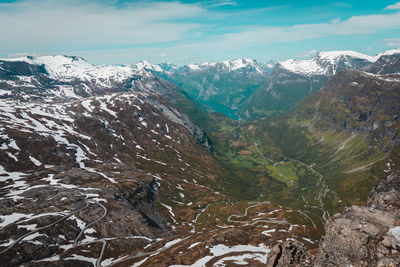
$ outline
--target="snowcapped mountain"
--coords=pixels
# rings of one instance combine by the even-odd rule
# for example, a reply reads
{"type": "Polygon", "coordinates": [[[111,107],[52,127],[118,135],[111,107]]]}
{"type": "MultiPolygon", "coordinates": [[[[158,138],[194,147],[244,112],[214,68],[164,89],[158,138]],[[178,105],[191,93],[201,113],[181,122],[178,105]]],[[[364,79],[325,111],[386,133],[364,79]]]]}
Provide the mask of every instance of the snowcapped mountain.
{"type": "Polygon", "coordinates": [[[264,82],[240,107],[240,116],[246,118],[254,118],[281,114],[289,111],[305,97],[310,95],[317,91],[322,87],[329,77],[337,73],[346,69],[357,70],[362,70],[373,73],[395,73],[400,71],[400,50],[396,49],[380,53],[375,56],[371,56],[352,51],[339,51],[319,52],[313,58],[306,60],[289,59],[285,61],[277,63],[271,73],[264,82]]]}
{"type": "Polygon", "coordinates": [[[111,86],[113,81],[116,82],[121,82],[127,79],[134,74],[139,67],[134,68],[133,66],[116,66],[96,65],[92,65],[82,58],[80,57],[62,56],[58,55],[56,56],[26,57],[4,59],[1,61],[16,62],[25,62],[31,65],[43,65],[48,73],[49,78],[65,82],[70,82],[73,80],[79,80],[83,82],[93,82],[98,86],[104,87],[111,86]]]}
{"type": "Polygon", "coordinates": [[[303,60],[289,59],[282,62],[278,62],[278,66],[294,73],[309,76],[317,75],[330,76],[344,69],[362,69],[377,62],[377,64],[385,64],[381,61],[390,58],[393,62],[393,58],[400,54],[400,49],[396,49],[392,50],[386,51],[377,54],[376,56],[371,56],[353,51],[339,51],[319,52],[312,58],[308,60],[303,60]]]}
{"type": "Polygon", "coordinates": [[[241,58],[237,59],[218,62],[207,62],[199,64],[191,64],[180,67],[169,64],[163,64],[155,65],[147,64],[145,69],[161,77],[174,83],[179,86],[191,97],[201,103],[205,104],[215,111],[221,112],[233,118],[236,118],[237,107],[249,96],[259,87],[271,70],[271,63],[267,64],[260,63],[251,59],[241,58]]]}
{"type": "Polygon", "coordinates": [[[377,54],[375,57],[376,61],[377,60],[382,56],[387,56],[396,55],[400,54],[400,48],[398,48],[394,49],[385,51],[382,52],[377,54]]]}
{"type": "Polygon", "coordinates": [[[207,70],[211,69],[215,69],[221,71],[227,72],[231,72],[243,69],[248,70],[254,70],[263,75],[268,71],[269,67],[267,64],[263,64],[251,59],[243,58],[237,58],[239,59],[228,60],[220,62],[207,62],[199,64],[190,64],[183,67],[189,69],[194,72],[207,70]]]}
{"type": "Polygon", "coordinates": [[[400,71],[400,49],[393,49],[395,50],[391,50],[384,52],[380,53],[375,57],[378,59],[364,69],[364,71],[376,74],[384,74],[399,73],[400,71]]]}
{"type": "Polygon", "coordinates": [[[67,99],[77,99],[114,92],[128,91],[165,93],[166,88],[172,88],[172,85],[146,70],[145,66],[142,62],[135,65],[118,66],[112,65],[94,65],[89,63],[80,57],[60,56],[43,56],[41,57],[26,57],[0,60],[0,81],[1,95],[4,97],[10,96],[25,100],[42,98],[48,101],[63,101],[67,99]]]}
{"type": "Polygon", "coordinates": [[[351,51],[331,51],[329,52],[320,52],[315,55],[312,59],[306,60],[301,60],[291,59],[278,63],[278,66],[294,73],[303,75],[308,76],[319,75],[326,76],[330,76],[341,70],[346,69],[360,69],[365,66],[375,61],[375,57],[370,56],[362,54],[357,52],[351,51]]]}

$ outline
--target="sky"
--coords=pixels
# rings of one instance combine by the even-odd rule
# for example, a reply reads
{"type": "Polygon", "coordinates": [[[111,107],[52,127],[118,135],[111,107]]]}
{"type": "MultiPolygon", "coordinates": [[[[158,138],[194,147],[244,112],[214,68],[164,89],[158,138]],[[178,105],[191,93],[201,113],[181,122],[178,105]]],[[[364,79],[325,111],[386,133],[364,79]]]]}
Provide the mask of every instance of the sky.
{"type": "Polygon", "coordinates": [[[352,1],[294,0],[290,1],[260,0],[155,1],[113,0],[0,0],[0,57],[13,57],[27,55],[53,55],[58,54],[80,56],[92,63],[101,64],[132,64],[145,60],[155,64],[163,62],[173,63],[179,65],[232,59],[242,57],[255,59],[262,62],[292,58],[307,58],[319,51],[344,50],[352,50],[375,56],[379,52],[400,47],[400,2],[382,0],[352,1]]]}

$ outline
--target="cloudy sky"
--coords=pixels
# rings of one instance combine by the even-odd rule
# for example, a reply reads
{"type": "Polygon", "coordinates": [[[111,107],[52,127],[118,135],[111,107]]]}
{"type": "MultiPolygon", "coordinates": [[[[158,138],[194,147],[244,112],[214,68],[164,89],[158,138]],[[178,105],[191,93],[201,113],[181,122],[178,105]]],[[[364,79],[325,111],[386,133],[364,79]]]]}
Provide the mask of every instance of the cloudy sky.
{"type": "Polygon", "coordinates": [[[400,47],[400,2],[382,0],[378,1],[324,1],[300,0],[284,1],[236,0],[175,1],[94,0],[0,0],[0,57],[9,57],[23,55],[38,55],[61,54],[82,56],[92,63],[117,64],[128,64],[146,60],[152,63],[169,62],[177,64],[196,63],[207,61],[216,61],[242,57],[254,58],[260,61],[283,60],[291,57],[300,58],[309,56],[318,51],[339,50],[353,50],[372,55],[384,50],[400,47]]]}

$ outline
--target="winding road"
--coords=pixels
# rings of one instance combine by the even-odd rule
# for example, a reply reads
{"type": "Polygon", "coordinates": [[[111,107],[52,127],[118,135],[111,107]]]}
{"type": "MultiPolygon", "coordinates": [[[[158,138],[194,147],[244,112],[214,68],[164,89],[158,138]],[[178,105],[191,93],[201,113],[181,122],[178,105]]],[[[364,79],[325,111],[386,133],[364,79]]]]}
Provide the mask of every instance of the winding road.
{"type": "Polygon", "coordinates": [[[66,215],[61,218],[50,224],[36,229],[31,231],[24,235],[20,237],[4,250],[0,251],[0,255],[1,254],[7,251],[17,244],[21,241],[28,236],[33,234],[42,230],[44,230],[53,226],[64,220],[65,220],[78,212],[88,207],[89,203],[88,203],[85,198],[85,206],[80,208],[79,208],[71,213],[66,215]]]}
{"type": "Polygon", "coordinates": [[[271,204],[271,202],[269,201],[266,201],[262,202],[252,202],[248,203],[253,205],[246,207],[243,215],[233,214],[230,215],[227,219],[228,222],[233,223],[241,223],[248,224],[252,222],[246,221],[244,221],[232,220],[233,216],[234,217],[238,218],[245,217],[248,215],[248,210],[257,206],[265,204],[271,204]]]}
{"type": "Polygon", "coordinates": [[[101,260],[104,254],[105,249],[107,245],[107,243],[105,239],[99,239],[88,242],[83,243],[79,243],[79,239],[82,235],[86,229],[87,229],[104,218],[106,215],[108,211],[107,208],[100,203],[99,202],[95,202],[103,209],[103,213],[100,217],[88,224],[82,229],[81,230],[77,236],[74,241],[74,247],[79,245],[87,245],[89,244],[101,242],[102,243],[102,247],[98,257],[96,261],[96,267],[101,267],[101,260]]]}
{"type": "MultiPolygon", "coordinates": [[[[322,186],[318,193],[315,195],[314,200],[318,200],[319,204],[318,206],[308,206],[314,208],[321,210],[322,214],[322,223],[325,225],[326,222],[328,217],[330,216],[328,211],[326,211],[324,205],[323,200],[326,196],[326,195],[330,190],[329,188],[323,179],[323,175],[321,174],[313,168],[313,164],[309,165],[308,165],[301,161],[284,156],[284,160],[280,162],[274,162],[271,158],[266,158],[271,162],[272,162],[276,170],[280,173],[278,169],[277,170],[276,165],[285,161],[286,160],[290,160],[298,163],[309,169],[319,177],[317,186],[321,185],[322,186]]],[[[257,143],[254,143],[256,149],[260,157],[264,159],[264,157],[259,150],[258,145],[257,143]]],[[[306,214],[302,211],[301,214],[309,219],[315,227],[315,222],[306,214]]],[[[304,202],[305,202],[304,198],[302,195],[303,201],[304,202]]],[[[304,205],[305,208],[308,205],[304,205]]]]}
{"type": "Polygon", "coordinates": [[[78,241],[80,237],[81,237],[85,230],[92,226],[92,225],[96,223],[105,217],[107,213],[107,209],[101,204],[102,203],[96,202],[104,211],[103,214],[99,218],[88,224],[83,228],[75,239],[74,242],[74,246],[76,246],[77,245],[79,241],[78,241]]]}

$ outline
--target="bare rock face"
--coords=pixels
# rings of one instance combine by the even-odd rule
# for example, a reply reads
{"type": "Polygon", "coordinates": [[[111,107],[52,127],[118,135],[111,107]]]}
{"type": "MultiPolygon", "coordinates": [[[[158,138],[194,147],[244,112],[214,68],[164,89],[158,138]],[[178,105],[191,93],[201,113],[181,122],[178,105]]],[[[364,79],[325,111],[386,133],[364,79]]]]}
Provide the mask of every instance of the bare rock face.
{"type": "Polygon", "coordinates": [[[389,230],[395,228],[395,219],[394,215],[388,212],[371,209],[367,207],[362,207],[354,206],[347,209],[342,213],[334,216],[329,220],[326,229],[326,233],[315,263],[316,266],[347,266],[351,265],[356,266],[398,266],[400,263],[400,244],[389,230]]]}
{"type": "Polygon", "coordinates": [[[399,192],[400,172],[394,171],[385,177],[379,180],[368,201],[368,207],[353,206],[344,210],[342,213],[332,216],[328,221],[326,228],[326,234],[324,238],[314,264],[316,266],[400,266],[400,225],[399,192]]]}
{"type": "MultiPolygon", "coordinates": [[[[398,171],[394,171],[384,178],[383,179],[379,179],[377,184],[374,190],[370,194],[370,196],[367,205],[375,208],[384,210],[389,211],[396,211],[400,210],[400,171],[396,170],[398,171]]],[[[394,166],[389,160],[387,167],[389,169],[394,166]]]]}
{"type": "Polygon", "coordinates": [[[272,251],[268,261],[267,266],[276,267],[283,266],[311,266],[312,262],[312,256],[306,250],[303,244],[297,241],[293,240],[294,241],[287,241],[282,244],[276,244],[272,249],[272,251]]]}

